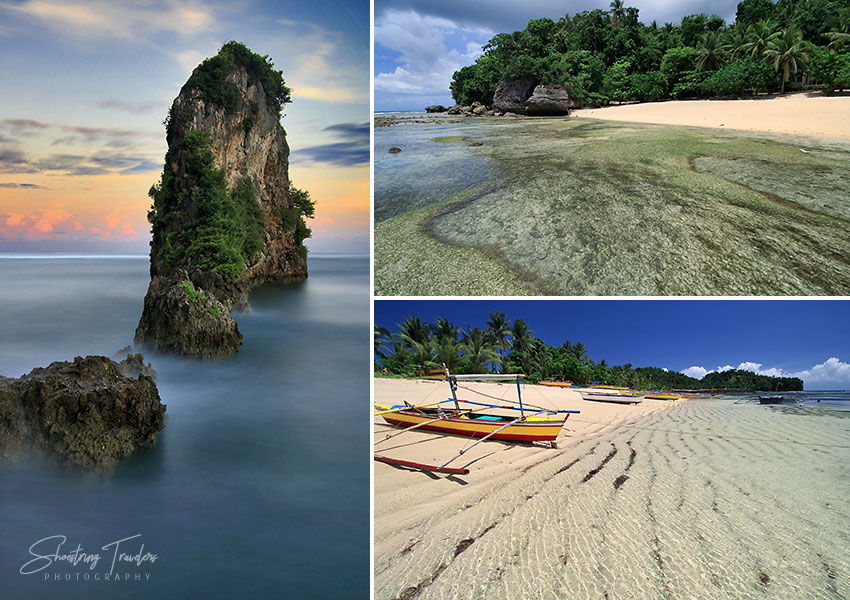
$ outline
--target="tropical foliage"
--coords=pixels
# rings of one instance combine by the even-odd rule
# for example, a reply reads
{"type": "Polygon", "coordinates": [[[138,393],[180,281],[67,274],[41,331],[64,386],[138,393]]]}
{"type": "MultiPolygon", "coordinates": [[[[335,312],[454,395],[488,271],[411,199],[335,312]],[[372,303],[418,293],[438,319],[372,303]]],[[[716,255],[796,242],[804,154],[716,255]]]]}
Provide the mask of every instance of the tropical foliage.
{"type": "Polygon", "coordinates": [[[496,34],[484,47],[483,56],[455,73],[450,88],[455,100],[462,105],[477,101],[490,104],[500,79],[533,79],[548,85],[564,85],[576,100],[598,105],[613,101],[652,100],[687,97],[721,97],[787,90],[790,86],[821,85],[828,91],[850,86],[840,69],[850,61],[850,0],[745,0],[738,4],[735,22],[728,25],[717,15],[696,14],[683,17],[679,23],[645,25],[638,20],[639,9],[624,6],[622,0],[612,0],[608,12],[599,9],[562,17],[557,21],[547,18],[531,20],[523,31],[496,34]],[[839,67],[808,69],[813,55],[830,54],[839,67]],[[723,71],[716,79],[712,74],[723,71]]]}
{"type": "Polygon", "coordinates": [[[208,133],[194,130],[187,133],[182,142],[186,168],[180,180],[172,173],[168,155],[159,184],[152,187],[149,192],[154,204],[148,214],[148,219],[152,225],[153,245],[158,248],[158,258],[170,267],[189,266],[215,270],[232,283],[245,268],[245,264],[262,248],[262,237],[265,227],[262,209],[256,199],[252,179],[246,176],[233,190],[228,188],[223,170],[215,168],[208,133]]]}
{"type": "MultiPolygon", "coordinates": [[[[262,84],[268,109],[280,115],[284,104],[290,102],[290,91],[284,82],[281,71],[275,69],[272,60],[267,56],[261,56],[253,52],[243,44],[235,41],[231,41],[224,44],[217,55],[203,61],[194,71],[183,88],[198,88],[206,102],[222,107],[229,113],[235,112],[239,105],[239,94],[236,85],[227,78],[238,67],[245,68],[251,78],[262,84]]],[[[252,123],[244,123],[245,128],[249,130],[252,123]]],[[[256,111],[252,108],[251,114],[256,116],[256,111]]]]}
{"type": "Polygon", "coordinates": [[[726,389],[780,391],[802,390],[803,383],[799,378],[762,376],[749,371],[733,370],[709,374],[700,380],[675,372],[653,367],[634,368],[631,364],[610,367],[604,359],[594,363],[587,347],[581,342],[564,341],[560,346],[552,346],[537,338],[526,322],[519,318],[509,321],[504,312],[491,312],[485,329],[468,325],[462,328],[441,317],[433,323],[427,323],[412,315],[397,325],[396,333],[376,324],[374,330],[375,372],[411,376],[445,365],[455,374],[494,372],[507,373],[523,373],[530,382],[554,379],[568,380],[579,384],[598,383],[645,389],[726,389]]]}

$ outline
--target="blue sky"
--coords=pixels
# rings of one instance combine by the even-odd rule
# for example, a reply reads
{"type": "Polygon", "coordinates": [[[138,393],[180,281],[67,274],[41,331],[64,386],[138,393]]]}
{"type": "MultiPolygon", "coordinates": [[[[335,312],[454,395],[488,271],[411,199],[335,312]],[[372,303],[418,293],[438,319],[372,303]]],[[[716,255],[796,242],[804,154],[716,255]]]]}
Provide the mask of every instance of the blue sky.
{"type": "MultiPolygon", "coordinates": [[[[454,71],[473,62],[481,53],[481,47],[497,33],[524,29],[529,20],[546,17],[556,20],[565,15],[597,9],[609,10],[610,0],[568,0],[560,2],[549,0],[478,0],[474,2],[458,2],[451,0],[375,0],[375,110],[420,110],[428,105],[437,103],[449,106],[454,104],[448,89],[454,71]]],[[[656,19],[659,24],[669,22],[679,23],[683,16],[700,13],[717,14],[729,22],[734,20],[738,0],[641,0],[624,4],[638,8],[641,21],[647,24],[656,19]]]]}
{"type": "Polygon", "coordinates": [[[467,324],[484,328],[491,311],[502,311],[511,320],[518,317],[527,322],[534,335],[554,346],[566,340],[585,343],[594,362],[605,359],[609,365],[631,363],[634,367],[651,366],[683,372],[699,378],[709,371],[739,368],[770,375],[797,376],[804,380],[806,389],[850,389],[850,300],[548,300],[479,300],[375,301],[375,323],[396,332],[398,324],[411,314],[431,323],[438,317],[445,317],[462,327],[467,324]]]}
{"type": "Polygon", "coordinates": [[[316,218],[310,223],[315,235],[306,243],[314,251],[369,251],[369,75],[370,5],[367,0],[325,0],[318,2],[239,0],[142,0],[136,2],[105,0],[1,0],[0,5],[0,52],[3,56],[0,89],[0,251],[89,251],[148,252],[147,190],[158,178],[166,148],[162,121],[184,82],[203,59],[215,54],[223,43],[235,38],[259,54],[269,54],[293,93],[282,120],[292,152],[290,176],[296,186],[310,191],[316,203],[316,218]]]}

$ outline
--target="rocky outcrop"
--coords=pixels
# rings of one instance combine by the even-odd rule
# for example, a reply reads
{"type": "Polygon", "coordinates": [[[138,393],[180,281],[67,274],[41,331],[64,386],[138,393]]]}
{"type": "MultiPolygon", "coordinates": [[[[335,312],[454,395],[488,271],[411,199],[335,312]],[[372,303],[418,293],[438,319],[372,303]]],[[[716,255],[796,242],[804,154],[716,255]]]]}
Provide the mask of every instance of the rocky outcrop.
{"type": "Polygon", "coordinates": [[[445,106],[439,105],[432,105],[425,108],[425,109],[427,113],[440,113],[445,112],[448,110],[445,106]]]}
{"type": "Polygon", "coordinates": [[[280,121],[281,104],[290,98],[279,73],[267,61],[236,42],[228,42],[217,55],[198,66],[173,103],[167,121],[168,152],[161,182],[150,191],[155,203],[149,215],[152,225],[150,282],[135,340],[139,346],[197,357],[227,356],[237,351],[242,337],[230,313],[235,309],[248,309],[247,298],[252,286],[268,281],[287,282],[307,278],[306,251],[301,242],[310,234],[301,215],[313,216],[309,196],[291,187],[288,171],[289,148],[280,121]]]}
{"type": "Polygon", "coordinates": [[[18,379],[0,377],[0,456],[5,462],[30,451],[47,459],[89,470],[107,472],[138,449],[153,446],[164,424],[166,406],[161,403],[155,383],[144,374],[132,379],[123,375],[121,370],[129,366],[101,356],[89,356],[85,358],[76,357],[73,362],[55,362],[45,368],[37,368],[18,379]]]}
{"type": "Polygon", "coordinates": [[[561,86],[551,86],[537,85],[530,96],[525,103],[526,114],[533,115],[565,115],[569,114],[572,104],[569,96],[566,90],[561,86]]]}
{"type": "Polygon", "coordinates": [[[571,108],[575,107],[575,103],[570,99],[567,89],[561,86],[547,86],[538,84],[537,80],[533,79],[513,80],[503,79],[498,84],[493,101],[494,108],[503,111],[526,115],[567,115],[571,108]]]}
{"type": "Polygon", "coordinates": [[[521,114],[526,114],[526,102],[532,94],[534,89],[538,82],[535,79],[529,78],[521,80],[514,80],[504,79],[500,81],[494,94],[493,101],[493,107],[498,110],[521,114]]]}

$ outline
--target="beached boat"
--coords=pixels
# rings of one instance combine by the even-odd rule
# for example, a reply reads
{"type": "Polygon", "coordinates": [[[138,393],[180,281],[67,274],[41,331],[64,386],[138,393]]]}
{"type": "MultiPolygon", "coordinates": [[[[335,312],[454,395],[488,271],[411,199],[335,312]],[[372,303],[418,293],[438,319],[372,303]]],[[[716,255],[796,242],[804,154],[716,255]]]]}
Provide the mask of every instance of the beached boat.
{"type": "Polygon", "coordinates": [[[759,404],[783,404],[783,397],[778,395],[768,395],[766,396],[758,396],[759,404]]]}
{"type": "Polygon", "coordinates": [[[592,401],[599,401],[629,404],[636,404],[643,401],[644,396],[628,393],[624,393],[609,391],[580,391],[581,399],[592,401]]]}
{"type": "Polygon", "coordinates": [[[568,388],[572,386],[572,381],[540,381],[539,384],[540,385],[552,387],[557,387],[568,388]]]}
{"type": "Polygon", "coordinates": [[[373,457],[377,461],[404,467],[451,474],[467,474],[469,469],[446,466],[476,445],[487,440],[538,442],[548,442],[555,448],[555,441],[570,414],[581,412],[576,410],[555,410],[523,405],[520,382],[521,375],[478,374],[472,375],[451,375],[446,368],[445,374],[453,397],[448,399],[424,405],[412,406],[406,403],[399,406],[389,406],[375,403],[378,413],[387,423],[403,428],[385,436],[381,442],[411,430],[418,429],[472,438],[478,438],[476,442],[461,449],[458,453],[440,466],[401,460],[379,455],[373,457]],[[513,379],[517,383],[518,405],[489,404],[457,398],[458,380],[487,381],[513,379]],[[519,415],[492,414],[492,409],[519,411],[519,415]],[[451,402],[453,406],[439,406],[451,402]]]}
{"type": "MultiPolygon", "coordinates": [[[[418,425],[419,429],[479,438],[491,435],[490,439],[514,441],[535,441],[550,442],[556,440],[569,414],[560,417],[530,416],[516,423],[516,417],[512,415],[479,414],[469,411],[460,411],[441,408],[425,408],[411,407],[380,415],[389,424],[410,427],[418,425]]],[[[375,403],[375,407],[380,411],[392,409],[392,407],[375,403]]]]}
{"type": "Polygon", "coordinates": [[[645,399],[666,400],[674,400],[678,399],[682,397],[682,395],[678,394],[651,393],[650,393],[644,395],[645,399]]]}

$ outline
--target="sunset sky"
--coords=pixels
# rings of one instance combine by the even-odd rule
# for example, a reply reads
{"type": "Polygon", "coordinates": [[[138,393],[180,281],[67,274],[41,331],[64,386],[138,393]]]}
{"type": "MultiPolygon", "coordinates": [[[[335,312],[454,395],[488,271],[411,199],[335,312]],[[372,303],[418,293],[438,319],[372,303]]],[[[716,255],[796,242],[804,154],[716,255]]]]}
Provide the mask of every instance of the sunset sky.
{"type": "Polygon", "coordinates": [[[147,191],[158,179],[166,149],[163,117],[194,67],[232,38],[244,43],[257,53],[269,55],[291,89],[293,102],[285,106],[282,122],[292,151],[290,175],[295,186],[309,190],[316,203],[316,218],[309,223],[314,232],[307,244],[313,252],[369,252],[369,1],[360,0],[325,0],[318,2],[153,0],[132,2],[101,0],[0,0],[0,211],[0,252],[53,252],[148,253],[147,191]]]}

